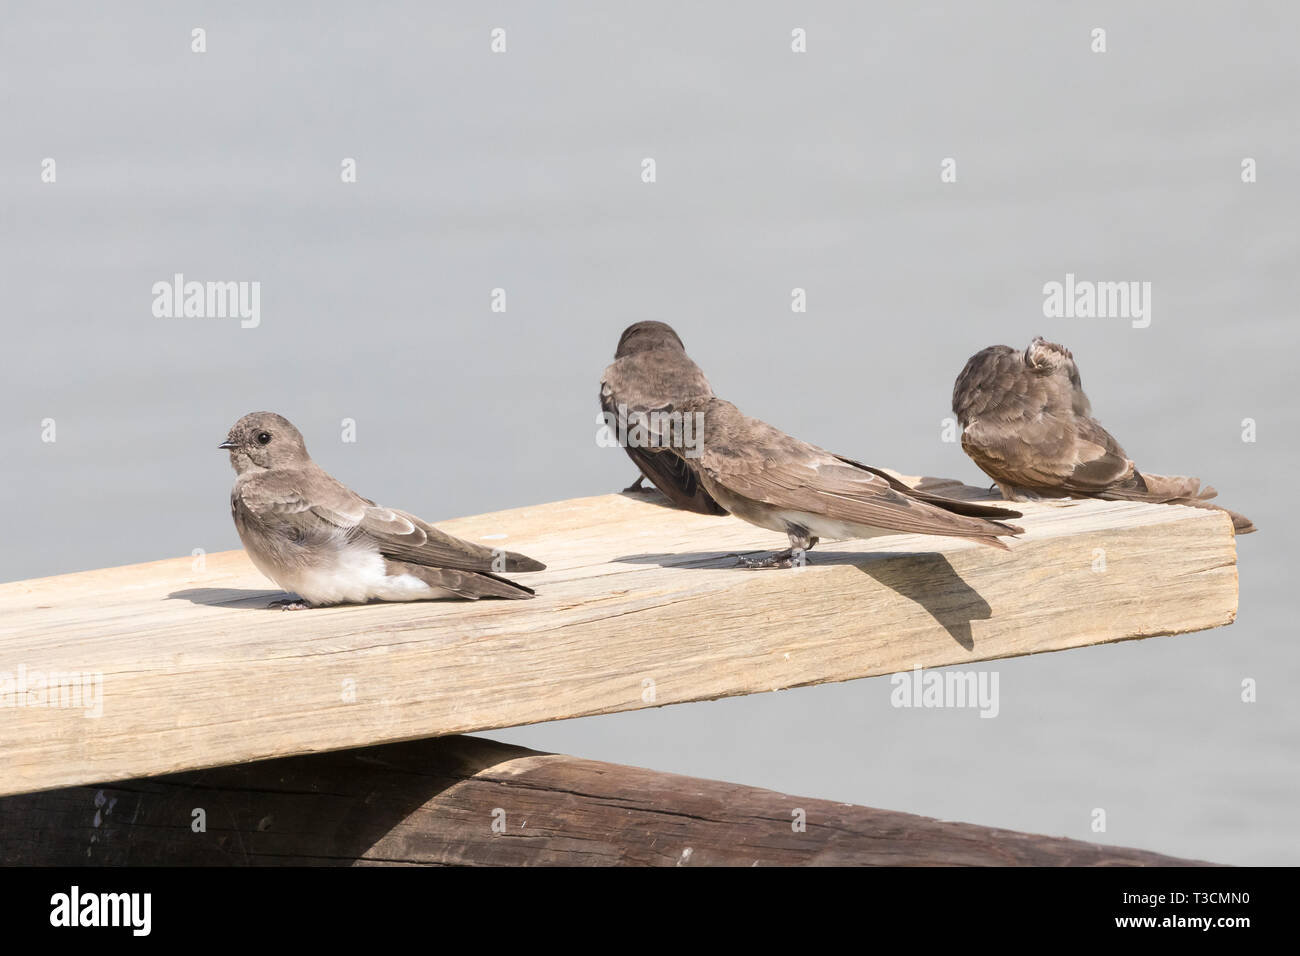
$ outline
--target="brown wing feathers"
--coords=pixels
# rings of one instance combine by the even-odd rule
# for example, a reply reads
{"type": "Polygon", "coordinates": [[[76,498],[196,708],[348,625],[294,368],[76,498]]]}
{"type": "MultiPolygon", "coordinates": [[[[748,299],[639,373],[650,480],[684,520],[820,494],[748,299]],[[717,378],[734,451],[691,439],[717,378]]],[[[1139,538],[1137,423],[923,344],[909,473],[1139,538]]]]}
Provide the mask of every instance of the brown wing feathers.
{"type": "Polygon", "coordinates": [[[1246,517],[1205,502],[1217,493],[1194,477],[1146,474],[1139,471],[1115,438],[1092,415],[1076,364],[1068,349],[1038,338],[1022,353],[1005,346],[993,346],[973,355],[959,375],[954,386],[953,409],[963,427],[962,447],[979,467],[1004,487],[1050,496],[1077,495],[1112,500],[1134,500],[1183,505],[1227,511],[1238,534],[1256,530],[1246,517]]]}

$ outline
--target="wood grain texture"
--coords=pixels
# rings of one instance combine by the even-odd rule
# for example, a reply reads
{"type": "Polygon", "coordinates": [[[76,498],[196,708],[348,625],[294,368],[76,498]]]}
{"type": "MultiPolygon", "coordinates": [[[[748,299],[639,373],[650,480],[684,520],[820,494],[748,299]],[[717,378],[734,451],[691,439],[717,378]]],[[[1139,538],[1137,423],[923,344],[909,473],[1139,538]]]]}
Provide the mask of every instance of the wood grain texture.
{"type": "Polygon", "coordinates": [[[81,787],[0,798],[0,863],[35,865],[659,865],[663,866],[846,865],[1192,865],[1148,852],[937,820],[921,816],[786,795],[754,788],[527,750],[473,737],[450,737],[255,763],[95,787],[81,787]],[[204,811],[206,832],[193,832],[196,808],[204,811]]]}
{"type": "MultiPolygon", "coordinates": [[[[201,569],[188,557],[0,585],[0,699],[16,670],[102,675],[102,717],[71,707],[0,705],[0,793],[15,793],[757,692],[1136,638],[1193,631],[1231,623],[1238,603],[1235,542],[1226,515],[1187,508],[1100,501],[1025,506],[1025,535],[1003,552],[952,539],[903,535],[860,542],[823,543],[803,569],[742,570],[731,555],[785,547],[785,538],[726,516],[706,516],[664,508],[655,495],[603,495],[439,523],[452,534],[534,555],[550,568],[518,578],[539,591],[536,600],[371,605],[286,612],[264,608],[278,593],[238,551],[208,555],[201,569]]],[[[979,494],[958,485],[929,482],[944,493],[979,494]]]]}

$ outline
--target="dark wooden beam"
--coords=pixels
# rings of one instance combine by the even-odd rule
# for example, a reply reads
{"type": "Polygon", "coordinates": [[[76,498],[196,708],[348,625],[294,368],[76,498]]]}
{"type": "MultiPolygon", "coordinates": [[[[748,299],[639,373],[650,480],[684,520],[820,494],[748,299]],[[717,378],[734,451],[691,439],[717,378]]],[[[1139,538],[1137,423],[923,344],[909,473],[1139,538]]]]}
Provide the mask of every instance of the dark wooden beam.
{"type": "Polygon", "coordinates": [[[754,788],[527,750],[475,737],[448,737],[313,755],[307,755],[96,786],[83,786],[0,798],[0,860],[7,864],[50,865],[733,865],[1182,865],[1190,862],[1143,851],[1021,833],[782,794],[754,788]],[[200,810],[207,830],[195,832],[200,810]]]}

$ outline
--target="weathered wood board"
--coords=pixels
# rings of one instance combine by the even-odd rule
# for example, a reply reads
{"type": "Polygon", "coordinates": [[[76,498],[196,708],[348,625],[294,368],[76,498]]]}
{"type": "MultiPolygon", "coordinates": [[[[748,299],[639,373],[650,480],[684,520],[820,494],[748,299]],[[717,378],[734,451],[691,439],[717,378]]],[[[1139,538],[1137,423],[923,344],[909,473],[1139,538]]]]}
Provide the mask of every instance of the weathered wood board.
{"type": "MultiPolygon", "coordinates": [[[[657,495],[605,495],[441,522],[449,533],[531,554],[550,565],[546,571],[517,577],[539,591],[536,600],[371,605],[287,612],[265,608],[279,593],[238,551],[0,584],[0,793],[16,793],[772,690],[1129,639],[1194,631],[1231,623],[1237,608],[1236,550],[1227,516],[1207,510],[1118,502],[1025,505],[1024,534],[1008,553],[952,539],[905,535],[858,542],[822,543],[803,569],[752,571],[737,567],[734,554],[785,547],[785,538],[728,517],[701,516],[663,507],[657,495]],[[19,674],[76,674],[100,690],[98,707],[31,705],[37,697],[12,693],[19,674]]],[[[978,494],[977,490],[931,482],[944,493],[978,494]]]]}

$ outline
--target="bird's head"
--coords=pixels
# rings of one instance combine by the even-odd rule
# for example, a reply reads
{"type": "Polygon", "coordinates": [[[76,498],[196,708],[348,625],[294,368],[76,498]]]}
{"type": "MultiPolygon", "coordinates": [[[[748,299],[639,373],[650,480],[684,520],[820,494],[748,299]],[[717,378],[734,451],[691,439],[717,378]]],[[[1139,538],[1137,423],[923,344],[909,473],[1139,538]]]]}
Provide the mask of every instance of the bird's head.
{"type": "Polygon", "coordinates": [[[301,434],[286,418],[272,412],[254,412],[244,416],[232,426],[226,439],[217,447],[229,451],[231,463],[236,473],[241,475],[248,471],[300,467],[310,460],[301,434]]]}
{"type": "Polygon", "coordinates": [[[631,325],[623,332],[618,344],[615,355],[615,360],[639,352],[668,348],[684,352],[684,345],[674,330],[665,323],[657,321],[643,321],[631,325]]]}

